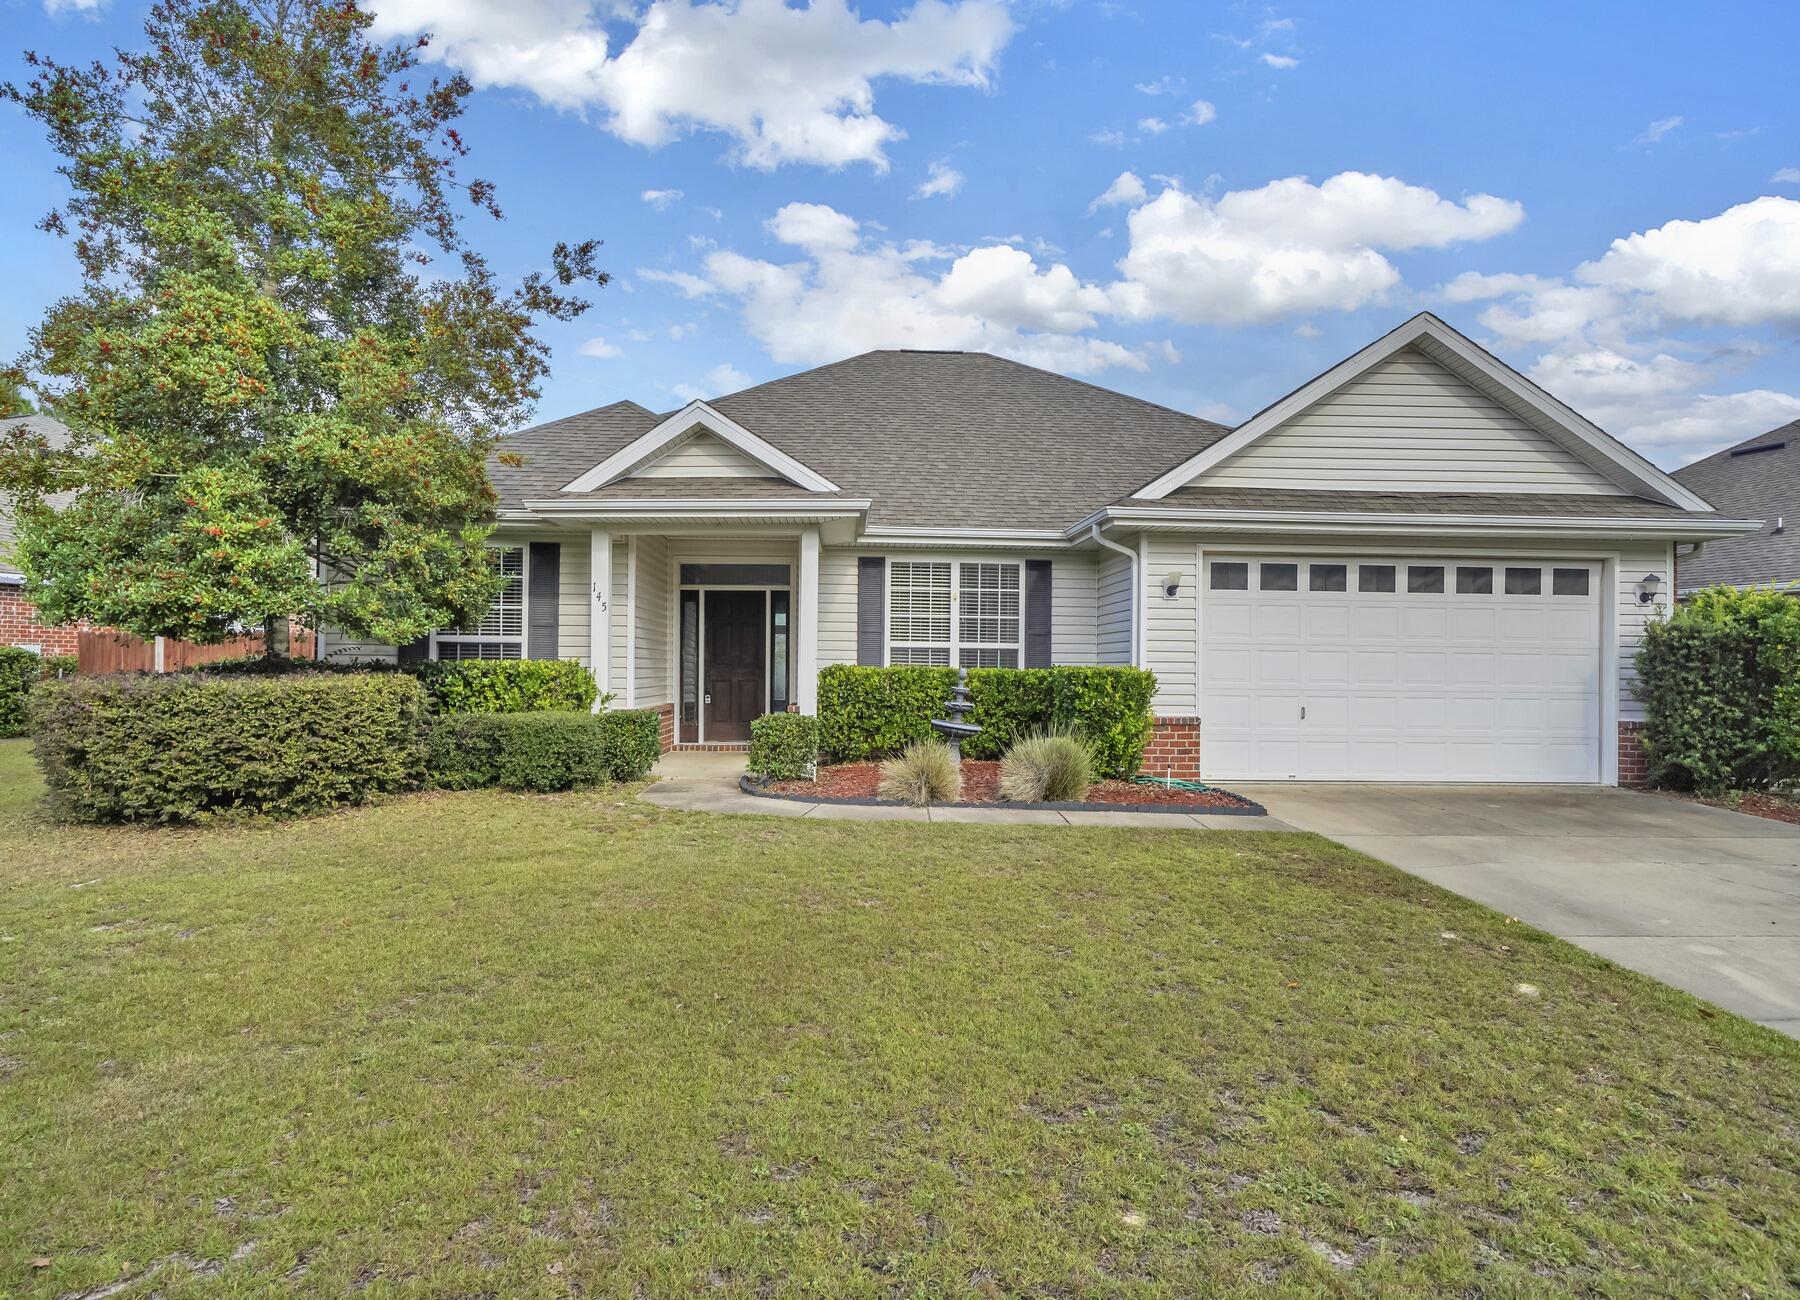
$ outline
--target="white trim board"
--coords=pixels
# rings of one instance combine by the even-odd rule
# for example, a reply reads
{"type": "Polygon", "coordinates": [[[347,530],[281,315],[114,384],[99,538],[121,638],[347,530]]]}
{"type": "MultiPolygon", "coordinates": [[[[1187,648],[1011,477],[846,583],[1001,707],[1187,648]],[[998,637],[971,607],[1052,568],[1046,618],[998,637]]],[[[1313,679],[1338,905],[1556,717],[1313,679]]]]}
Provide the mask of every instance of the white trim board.
{"type": "Polygon", "coordinates": [[[1420,344],[1428,356],[1492,387],[1584,460],[1626,487],[1685,510],[1712,513],[1707,502],[1512,368],[1503,364],[1431,313],[1420,313],[1243,423],[1220,440],[1145,486],[1135,496],[1155,501],[1203,477],[1208,471],[1282,425],[1326,396],[1406,348],[1420,344]]]}
{"type": "Polygon", "coordinates": [[[566,485],[561,491],[572,493],[589,492],[611,483],[696,429],[703,429],[811,493],[839,492],[838,486],[701,400],[695,400],[566,485]]]}

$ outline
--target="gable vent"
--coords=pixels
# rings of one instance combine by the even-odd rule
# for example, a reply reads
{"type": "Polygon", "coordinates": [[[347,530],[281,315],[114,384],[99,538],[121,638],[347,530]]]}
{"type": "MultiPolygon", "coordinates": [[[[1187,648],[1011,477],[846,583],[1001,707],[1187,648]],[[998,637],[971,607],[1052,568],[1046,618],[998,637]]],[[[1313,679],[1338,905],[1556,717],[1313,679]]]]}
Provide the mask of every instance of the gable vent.
{"type": "Polygon", "coordinates": [[[1781,441],[1732,449],[1729,453],[1731,457],[1737,457],[1783,449],[1788,445],[1786,441],[1781,441]]]}

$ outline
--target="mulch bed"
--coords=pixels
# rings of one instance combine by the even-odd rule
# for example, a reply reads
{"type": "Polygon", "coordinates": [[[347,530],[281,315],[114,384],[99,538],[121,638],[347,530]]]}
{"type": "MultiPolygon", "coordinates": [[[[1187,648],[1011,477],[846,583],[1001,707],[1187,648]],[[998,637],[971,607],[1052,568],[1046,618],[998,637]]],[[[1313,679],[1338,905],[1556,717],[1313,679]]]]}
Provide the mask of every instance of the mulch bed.
{"type": "MultiPolygon", "coordinates": [[[[1250,801],[1222,789],[1196,792],[1110,779],[1094,782],[1084,803],[1099,804],[1159,805],[1204,808],[1232,808],[1255,807],[1250,801]]],[[[877,799],[881,765],[876,762],[857,762],[820,767],[814,781],[778,781],[765,787],[769,793],[788,797],[838,799],[877,799]]],[[[997,761],[966,760],[962,763],[963,795],[960,804],[988,805],[1001,804],[998,789],[1001,764],[997,761]]]]}
{"type": "Polygon", "coordinates": [[[1703,797],[1696,795],[1671,794],[1670,797],[1686,799],[1716,807],[1800,826],[1800,800],[1792,796],[1765,792],[1743,791],[1717,797],[1703,797]]]}

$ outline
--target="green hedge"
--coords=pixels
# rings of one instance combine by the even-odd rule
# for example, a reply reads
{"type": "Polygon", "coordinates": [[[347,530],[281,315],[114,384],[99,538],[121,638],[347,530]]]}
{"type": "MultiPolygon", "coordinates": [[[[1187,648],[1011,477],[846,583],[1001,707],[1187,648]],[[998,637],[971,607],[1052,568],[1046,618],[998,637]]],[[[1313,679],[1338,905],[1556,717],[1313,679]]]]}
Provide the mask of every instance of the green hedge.
{"type": "MultiPolygon", "coordinates": [[[[1046,669],[976,669],[970,671],[971,721],[983,727],[983,733],[963,745],[968,758],[999,758],[1017,737],[1050,728],[1079,733],[1094,750],[1096,770],[1105,775],[1131,775],[1137,770],[1152,727],[1149,706],[1155,687],[1154,675],[1142,668],[1066,666],[1046,669]]],[[[820,750],[838,761],[858,761],[896,754],[907,745],[934,736],[929,721],[941,717],[957,675],[953,668],[908,666],[884,668],[835,664],[820,671],[818,709],[820,750]]]]}
{"type": "Polygon", "coordinates": [[[43,662],[37,653],[16,647],[0,647],[0,738],[13,738],[25,735],[27,730],[27,696],[44,674],[43,662]]]}
{"type": "Polygon", "coordinates": [[[279,677],[183,675],[116,675],[43,681],[34,689],[30,703],[31,733],[54,808],[79,820],[189,822],[234,812],[290,816],[359,801],[416,784],[421,768],[422,688],[412,678],[395,674],[298,673],[279,677]]]}
{"type": "Polygon", "coordinates": [[[1642,738],[1653,784],[1710,794],[1724,790],[1761,788],[1800,780],[1800,601],[1774,588],[1738,590],[1717,588],[1700,592],[1665,621],[1649,624],[1638,654],[1636,692],[1647,708],[1642,738]]]}
{"type": "Polygon", "coordinates": [[[601,713],[557,712],[444,714],[432,720],[427,737],[426,777],[431,784],[448,790],[498,786],[505,789],[545,792],[587,787],[611,781],[635,781],[646,775],[659,754],[659,715],[644,710],[601,713]]]}
{"type": "Polygon", "coordinates": [[[598,691],[592,671],[575,660],[496,660],[427,661],[403,667],[418,676],[439,712],[453,714],[590,711],[598,691]]]}
{"type": "Polygon", "coordinates": [[[819,727],[817,718],[807,715],[786,712],[763,715],[750,723],[751,736],[746,768],[750,772],[770,780],[792,780],[804,778],[817,763],[819,727]]]}

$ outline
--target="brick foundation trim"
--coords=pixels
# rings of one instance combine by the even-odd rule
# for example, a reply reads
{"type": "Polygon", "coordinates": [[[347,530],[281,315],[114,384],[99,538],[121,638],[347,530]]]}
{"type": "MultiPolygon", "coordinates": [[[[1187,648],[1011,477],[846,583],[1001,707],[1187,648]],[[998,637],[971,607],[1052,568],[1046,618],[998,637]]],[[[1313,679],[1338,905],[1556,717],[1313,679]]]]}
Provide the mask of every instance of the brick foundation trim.
{"type": "Polygon", "coordinates": [[[1617,729],[1618,759],[1618,782],[1624,786],[1640,786],[1646,784],[1648,779],[1648,762],[1642,743],[1643,722],[1633,721],[1619,721],[1617,729]]]}
{"type": "Polygon", "coordinates": [[[1140,769],[1146,775],[1169,776],[1179,779],[1199,779],[1201,759],[1201,719],[1197,716],[1156,717],[1140,769]]]}
{"type": "Polygon", "coordinates": [[[77,654],[80,630],[73,626],[48,626],[38,621],[33,607],[24,599],[21,586],[10,583],[0,583],[0,645],[36,647],[41,654],[77,654]]]}
{"type": "Polygon", "coordinates": [[[659,745],[662,752],[667,753],[674,747],[675,727],[675,707],[673,703],[656,706],[653,710],[659,716],[659,745]]]}

